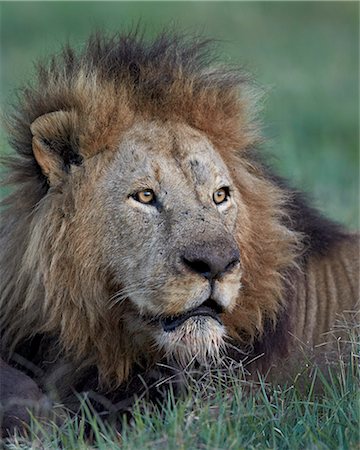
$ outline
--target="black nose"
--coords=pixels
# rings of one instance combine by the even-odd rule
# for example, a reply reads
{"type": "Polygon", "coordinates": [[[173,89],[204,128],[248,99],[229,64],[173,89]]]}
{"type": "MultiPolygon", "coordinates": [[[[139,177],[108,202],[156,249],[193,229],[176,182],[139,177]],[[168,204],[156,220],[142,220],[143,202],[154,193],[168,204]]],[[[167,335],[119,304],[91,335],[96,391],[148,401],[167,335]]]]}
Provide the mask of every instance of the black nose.
{"type": "Polygon", "coordinates": [[[240,261],[240,257],[238,249],[232,245],[227,243],[217,243],[213,245],[206,243],[202,245],[194,245],[185,249],[182,256],[182,260],[186,267],[199,274],[209,279],[212,279],[220,276],[231,269],[240,261]]]}

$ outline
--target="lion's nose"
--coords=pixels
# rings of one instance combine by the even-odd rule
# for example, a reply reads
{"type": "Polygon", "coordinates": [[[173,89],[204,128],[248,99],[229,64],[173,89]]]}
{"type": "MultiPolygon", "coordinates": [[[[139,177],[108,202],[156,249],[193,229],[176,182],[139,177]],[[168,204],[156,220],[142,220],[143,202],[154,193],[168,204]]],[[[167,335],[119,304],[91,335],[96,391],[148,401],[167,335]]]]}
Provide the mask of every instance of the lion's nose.
{"type": "Polygon", "coordinates": [[[226,243],[216,243],[216,245],[212,246],[207,243],[200,245],[195,245],[190,247],[185,250],[182,256],[182,260],[185,266],[192,271],[197,273],[205,277],[209,280],[220,276],[230,270],[240,262],[240,255],[238,249],[226,243]]]}

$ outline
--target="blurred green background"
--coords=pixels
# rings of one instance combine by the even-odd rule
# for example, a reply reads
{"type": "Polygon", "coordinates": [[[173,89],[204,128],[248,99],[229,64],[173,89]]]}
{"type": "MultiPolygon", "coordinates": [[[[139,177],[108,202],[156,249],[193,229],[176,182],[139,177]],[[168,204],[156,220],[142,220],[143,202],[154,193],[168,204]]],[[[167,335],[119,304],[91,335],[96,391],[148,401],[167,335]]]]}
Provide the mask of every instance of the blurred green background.
{"type": "MultiPolygon", "coordinates": [[[[293,184],[310,193],[316,205],[333,218],[354,228],[359,226],[359,31],[358,23],[359,2],[45,2],[1,2],[1,107],[5,109],[13,99],[17,88],[33,77],[33,61],[58,50],[67,39],[76,47],[80,47],[91,30],[102,28],[113,31],[127,29],[140,20],[151,36],[166,25],[189,33],[200,32],[205,35],[219,40],[220,57],[226,62],[239,63],[247,68],[267,90],[262,117],[267,141],[263,150],[274,156],[273,162],[282,175],[287,176],[293,184]]],[[[3,132],[1,137],[1,153],[9,150],[3,132]]]]}

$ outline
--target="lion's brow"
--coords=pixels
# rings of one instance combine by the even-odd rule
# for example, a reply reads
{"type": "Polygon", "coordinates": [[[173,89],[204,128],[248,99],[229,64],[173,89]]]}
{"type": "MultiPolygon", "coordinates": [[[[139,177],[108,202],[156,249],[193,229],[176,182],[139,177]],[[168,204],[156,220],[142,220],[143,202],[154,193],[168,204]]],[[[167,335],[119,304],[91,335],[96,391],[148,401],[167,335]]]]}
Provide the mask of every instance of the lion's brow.
{"type": "Polygon", "coordinates": [[[175,132],[170,132],[171,144],[171,152],[175,162],[184,175],[186,179],[189,179],[189,174],[192,181],[199,185],[203,185],[209,180],[210,174],[208,169],[205,164],[200,161],[195,157],[188,159],[186,157],[184,162],[184,153],[181,148],[178,137],[175,132]]]}
{"type": "Polygon", "coordinates": [[[192,159],[191,158],[189,162],[192,175],[196,183],[200,185],[203,185],[207,183],[210,177],[210,172],[207,166],[196,158],[192,159]]]}

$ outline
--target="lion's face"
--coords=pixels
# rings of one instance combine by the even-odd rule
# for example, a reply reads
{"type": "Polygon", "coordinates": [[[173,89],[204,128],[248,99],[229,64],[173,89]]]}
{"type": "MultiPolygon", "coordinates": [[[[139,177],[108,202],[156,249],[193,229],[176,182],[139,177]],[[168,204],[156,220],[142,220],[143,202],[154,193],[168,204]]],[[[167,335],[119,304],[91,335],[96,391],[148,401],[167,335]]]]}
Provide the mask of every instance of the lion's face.
{"type": "Polygon", "coordinates": [[[101,221],[106,224],[107,231],[103,236],[104,257],[117,289],[111,301],[114,309],[129,302],[134,307],[136,319],[132,314],[128,325],[141,341],[141,336],[149,335],[160,349],[185,363],[190,358],[207,359],[218,354],[225,331],[221,318],[223,312],[229,312],[234,308],[241,284],[241,267],[239,249],[233,236],[240,203],[239,194],[234,186],[228,169],[209,141],[200,133],[184,125],[162,125],[149,122],[136,125],[122,138],[119,148],[98,182],[97,192],[101,192],[103,204],[101,221]]]}
{"type": "Polygon", "coordinates": [[[282,193],[263,177],[257,167],[236,151],[226,151],[207,135],[182,121],[138,120],[116,138],[113,146],[99,147],[93,156],[86,152],[82,135],[78,138],[83,161],[69,161],[65,168],[61,156],[62,146],[55,154],[51,145],[70,145],[63,138],[65,126],[80,124],[71,114],[59,112],[41,117],[32,124],[34,154],[50,184],[50,190],[37,207],[31,239],[24,260],[23,270],[32,268],[41,274],[44,292],[42,332],[58,333],[64,349],[79,360],[94,361],[106,383],[120,383],[128,377],[135,362],[152,364],[165,356],[186,365],[193,359],[205,363],[217,358],[224,342],[250,342],[263,331],[265,319],[273,320],[281,307],[283,283],[282,272],[293,260],[296,238],[282,223],[282,193]]]}

